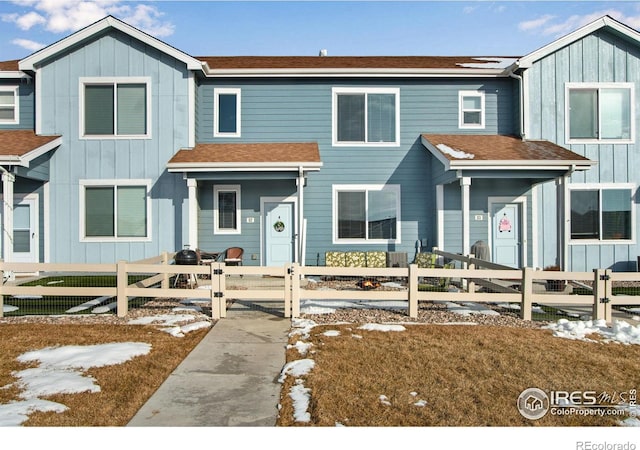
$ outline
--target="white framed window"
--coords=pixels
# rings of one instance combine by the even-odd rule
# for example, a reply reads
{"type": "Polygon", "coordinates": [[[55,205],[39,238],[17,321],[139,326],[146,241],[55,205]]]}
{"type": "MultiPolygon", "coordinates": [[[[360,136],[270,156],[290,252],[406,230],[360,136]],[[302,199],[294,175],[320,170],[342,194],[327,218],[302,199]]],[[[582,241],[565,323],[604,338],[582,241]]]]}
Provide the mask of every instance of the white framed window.
{"type": "Polygon", "coordinates": [[[214,197],[214,234],[241,234],[241,190],[240,185],[215,185],[213,189],[214,197]]]}
{"type": "Polygon", "coordinates": [[[483,91],[459,91],[459,128],[464,129],[485,129],[485,96],[483,91]]]}
{"type": "Polygon", "coordinates": [[[633,198],[635,194],[636,186],[632,184],[598,184],[592,185],[569,185],[570,197],[569,201],[570,219],[570,238],[572,243],[596,243],[612,241],[627,241],[631,242],[635,240],[635,208],[633,198]]]}
{"type": "Polygon", "coordinates": [[[0,86],[0,124],[15,124],[19,123],[19,111],[18,90],[18,86],[0,86]]]}
{"type": "Polygon", "coordinates": [[[400,243],[400,211],[401,207],[400,196],[400,185],[334,185],[332,194],[333,198],[333,244],[394,243],[400,243]]]}
{"type": "Polygon", "coordinates": [[[214,137],[241,137],[241,89],[223,88],[214,89],[214,137]]]}
{"type": "Polygon", "coordinates": [[[334,87],[332,91],[332,137],[334,146],[400,146],[400,88],[366,88],[334,87]]]}
{"type": "Polygon", "coordinates": [[[635,95],[633,83],[567,83],[565,100],[566,106],[566,139],[568,143],[612,142],[621,143],[632,143],[635,138],[635,113],[634,109],[635,95]]]}
{"type": "Polygon", "coordinates": [[[151,180],[130,180],[80,180],[80,240],[86,242],[137,241],[151,241],[151,201],[149,193],[151,186],[151,180]]]}
{"type": "Polygon", "coordinates": [[[122,138],[126,139],[151,138],[151,79],[147,77],[131,77],[115,78],[93,77],[81,77],[80,82],[80,137],[87,139],[122,138]]]}

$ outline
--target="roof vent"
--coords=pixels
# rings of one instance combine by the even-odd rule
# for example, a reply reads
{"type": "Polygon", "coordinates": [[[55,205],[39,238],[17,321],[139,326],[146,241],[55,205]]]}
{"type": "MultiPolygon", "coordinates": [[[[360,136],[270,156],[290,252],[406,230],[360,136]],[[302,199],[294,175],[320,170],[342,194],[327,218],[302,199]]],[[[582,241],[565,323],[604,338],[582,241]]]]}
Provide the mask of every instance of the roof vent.
{"type": "Polygon", "coordinates": [[[321,49],[319,52],[319,56],[324,57],[328,55],[328,53],[327,49],[321,49]]]}

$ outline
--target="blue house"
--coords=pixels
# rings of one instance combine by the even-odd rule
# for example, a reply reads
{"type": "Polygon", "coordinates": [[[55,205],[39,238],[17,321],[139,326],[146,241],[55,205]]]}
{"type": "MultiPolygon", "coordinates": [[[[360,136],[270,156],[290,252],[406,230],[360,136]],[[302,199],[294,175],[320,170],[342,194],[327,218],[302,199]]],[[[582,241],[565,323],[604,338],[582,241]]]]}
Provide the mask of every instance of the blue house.
{"type": "Polygon", "coordinates": [[[109,16],[21,60],[0,62],[0,169],[2,173],[3,211],[2,251],[4,260],[58,262],[109,262],[140,259],[189,246],[214,252],[236,245],[244,249],[244,265],[324,264],[327,251],[381,251],[406,253],[410,263],[417,252],[436,246],[452,252],[468,253],[475,242],[486,241],[493,261],[513,267],[559,265],[575,271],[607,266],[620,270],[635,270],[637,224],[635,206],[637,184],[635,92],[639,79],[640,33],[606,16],[524,57],[337,57],[327,56],[257,57],[193,57],[109,16]]]}

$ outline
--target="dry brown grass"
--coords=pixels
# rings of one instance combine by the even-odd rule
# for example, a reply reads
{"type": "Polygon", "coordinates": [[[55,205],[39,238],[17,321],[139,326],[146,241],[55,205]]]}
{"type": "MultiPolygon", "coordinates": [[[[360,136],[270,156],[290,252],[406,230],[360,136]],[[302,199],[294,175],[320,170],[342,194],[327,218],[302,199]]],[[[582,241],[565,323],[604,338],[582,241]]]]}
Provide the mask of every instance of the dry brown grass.
{"type": "MultiPolygon", "coordinates": [[[[190,332],[181,338],[176,338],[151,326],[111,325],[1,324],[0,329],[0,387],[17,382],[11,373],[29,367],[15,360],[19,355],[25,352],[53,346],[74,345],[90,345],[123,342],[144,342],[152,345],[150,354],[136,357],[122,364],[91,369],[85,372],[94,378],[102,391],[97,393],[64,394],[51,396],[45,399],[65,404],[69,409],[62,413],[33,413],[23,426],[125,426],[144,403],[204,336],[209,329],[190,332]]],[[[9,389],[0,389],[0,404],[19,399],[19,388],[13,387],[9,389]]]]}
{"type": "MultiPolygon", "coordinates": [[[[506,327],[422,325],[410,326],[404,332],[382,332],[357,330],[357,325],[326,325],[313,328],[310,340],[316,353],[307,355],[315,360],[316,366],[305,379],[304,386],[311,389],[310,424],[293,422],[292,402],[288,395],[293,379],[288,376],[282,392],[279,426],[334,426],[338,423],[348,426],[613,426],[620,418],[547,415],[540,420],[532,421],[521,416],[516,407],[517,398],[524,389],[535,387],[545,390],[592,390],[611,393],[637,389],[640,383],[638,368],[640,347],[566,340],[552,336],[548,330],[520,329],[506,327]],[[328,337],[321,334],[328,329],[339,329],[340,337],[328,337]],[[387,396],[392,406],[384,406],[379,399],[380,394],[387,396]],[[421,398],[427,401],[426,407],[418,407],[413,404],[421,398]],[[362,339],[353,338],[352,334],[362,335],[362,339]],[[416,398],[409,394],[417,391],[416,398]]],[[[289,350],[288,361],[302,358],[296,350],[289,350]]]]}

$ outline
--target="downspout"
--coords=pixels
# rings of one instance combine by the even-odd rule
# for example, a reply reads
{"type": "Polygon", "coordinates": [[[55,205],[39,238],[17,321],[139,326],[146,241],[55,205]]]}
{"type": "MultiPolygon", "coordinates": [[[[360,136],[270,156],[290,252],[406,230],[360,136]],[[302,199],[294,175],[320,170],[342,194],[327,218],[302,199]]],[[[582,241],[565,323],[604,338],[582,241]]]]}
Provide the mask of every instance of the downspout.
{"type": "Polygon", "coordinates": [[[519,85],[519,116],[520,136],[524,141],[525,137],[525,112],[524,108],[525,98],[523,77],[515,73],[518,63],[513,64],[516,66],[509,71],[508,76],[517,80],[519,85]]]}

